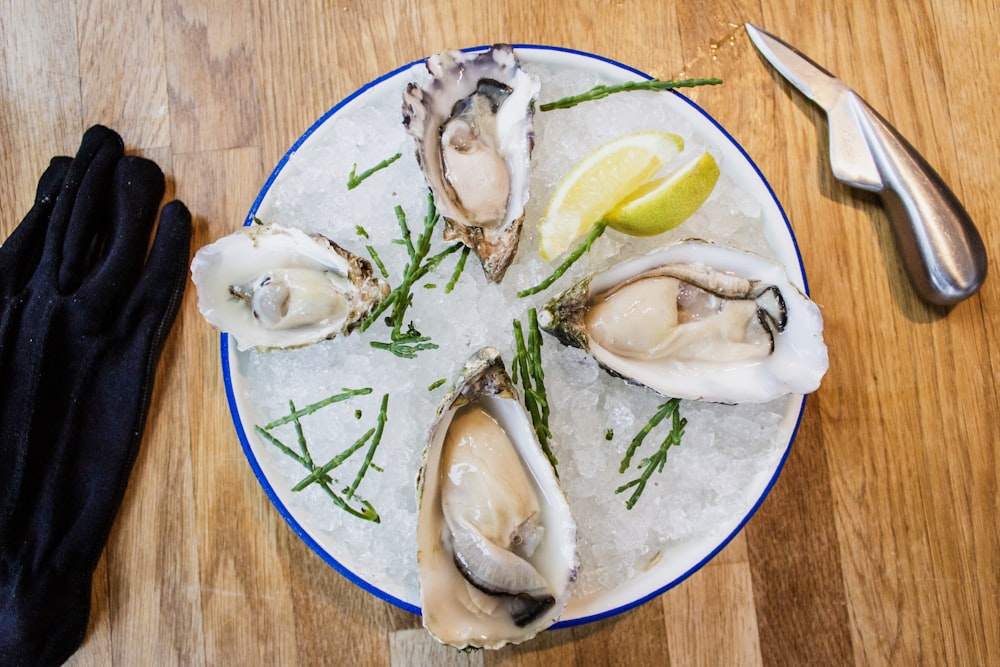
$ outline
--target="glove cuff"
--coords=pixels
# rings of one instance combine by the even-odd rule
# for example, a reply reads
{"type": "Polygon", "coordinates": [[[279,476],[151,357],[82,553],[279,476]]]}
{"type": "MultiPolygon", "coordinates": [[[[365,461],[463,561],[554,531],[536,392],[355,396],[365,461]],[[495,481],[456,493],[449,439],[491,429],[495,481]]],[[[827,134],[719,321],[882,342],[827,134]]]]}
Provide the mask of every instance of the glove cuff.
{"type": "Polygon", "coordinates": [[[37,572],[12,571],[4,573],[0,580],[0,664],[15,666],[54,666],[63,664],[81,645],[86,634],[90,603],[91,576],[78,573],[60,573],[50,569],[37,572]]]}

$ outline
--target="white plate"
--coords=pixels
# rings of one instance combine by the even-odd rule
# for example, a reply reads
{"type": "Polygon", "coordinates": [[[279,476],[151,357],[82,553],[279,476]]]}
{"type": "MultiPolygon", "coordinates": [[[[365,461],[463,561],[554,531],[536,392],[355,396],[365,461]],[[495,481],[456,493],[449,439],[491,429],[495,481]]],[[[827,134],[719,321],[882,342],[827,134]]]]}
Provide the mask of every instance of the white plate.
{"type": "MultiPolygon", "coordinates": [[[[325,513],[289,490],[298,479],[288,471],[288,462],[254,434],[254,425],[273,418],[273,409],[261,404],[260,391],[252,388],[259,352],[238,353],[226,334],[221,335],[222,368],[232,416],[248,462],[274,506],[295,531],[317,554],[348,579],[380,598],[409,611],[419,613],[419,596],[413,572],[391,571],[387,577],[366,574],[366,565],[372,554],[360,553],[349,533],[358,522],[333,530],[325,513]]],[[[687,578],[721,550],[755,512],[777,478],[792,443],[804,405],[804,397],[791,396],[778,405],[774,440],[762,466],[747,471],[734,491],[740,498],[740,510],[723,517],[711,516],[711,530],[657,548],[656,555],[608,589],[585,591],[573,598],[557,628],[589,622],[617,614],[658,595],[687,578]]],[[[291,147],[269,178],[247,216],[247,225],[256,216],[268,221],[294,217],[309,228],[311,219],[334,214],[327,210],[317,211],[307,195],[299,199],[295,193],[322,190],[325,185],[304,182],[314,177],[312,152],[314,146],[336,144],[340,136],[373,162],[393,154],[398,146],[406,146],[403,159],[413,161],[411,139],[362,138],[364,125],[344,125],[371,112],[398,114],[403,87],[423,71],[422,61],[395,70],[360,89],[326,113],[291,147]]],[[[677,129],[713,153],[728,184],[746,194],[751,217],[759,222],[761,239],[770,254],[785,266],[793,283],[805,289],[805,275],[792,230],[772,190],[752,160],[723,128],[686,97],[673,93],[627,93],[610,98],[645,94],[642,104],[655,105],[657,111],[669,114],[677,129]]],[[[542,68],[567,80],[581,73],[609,83],[650,78],[639,71],[600,57],[576,51],[521,44],[515,48],[526,68],[542,68]]],[[[374,352],[374,363],[397,363],[389,353],[374,352]]],[[[543,87],[539,103],[557,98],[543,87]]],[[[559,354],[560,345],[546,345],[547,354],[559,354]]],[[[578,107],[574,113],[589,113],[587,106],[600,104],[593,102],[578,107]]],[[[480,270],[471,257],[465,272],[480,270]]],[[[418,189],[426,187],[420,178],[411,185],[418,189]]],[[[454,361],[459,365],[468,354],[463,352],[454,361]]],[[[364,247],[356,238],[349,239],[355,246],[364,247]]],[[[394,405],[409,399],[393,397],[394,405]]],[[[637,426],[649,417],[636,417],[637,426]]],[[[336,340],[315,347],[337,345],[336,340]]],[[[529,210],[526,231],[533,219],[529,210]]],[[[270,353],[290,356],[300,352],[270,353]]]]}

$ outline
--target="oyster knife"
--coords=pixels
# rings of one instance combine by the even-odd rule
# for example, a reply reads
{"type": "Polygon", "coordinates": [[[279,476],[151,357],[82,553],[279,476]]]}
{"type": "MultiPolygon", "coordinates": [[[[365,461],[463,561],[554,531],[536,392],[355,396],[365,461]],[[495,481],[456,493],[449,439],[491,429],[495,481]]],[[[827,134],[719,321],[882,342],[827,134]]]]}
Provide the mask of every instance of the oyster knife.
{"type": "Polygon", "coordinates": [[[987,261],[984,243],[973,222],[956,196],[923,157],[875,110],[843,82],[792,46],[748,22],[745,27],[751,40],[761,54],[789,83],[826,112],[829,125],[830,160],[834,177],[848,185],[878,193],[890,220],[908,275],[918,294],[926,301],[940,305],[952,305],[972,295],[981,287],[987,272],[987,261]]]}

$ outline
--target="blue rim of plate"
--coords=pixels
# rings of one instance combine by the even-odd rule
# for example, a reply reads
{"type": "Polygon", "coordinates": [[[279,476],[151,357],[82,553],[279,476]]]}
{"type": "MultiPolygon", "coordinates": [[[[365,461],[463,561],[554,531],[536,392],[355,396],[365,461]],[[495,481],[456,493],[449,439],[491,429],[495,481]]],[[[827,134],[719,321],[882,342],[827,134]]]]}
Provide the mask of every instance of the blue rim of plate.
{"type": "MultiPolygon", "coordinates": [[[[376,597],[409,612],[420,615],[420,607],[386,592],[362,578],[329,554],[305,529],[281,501],[257,460],[242,422],[233,385],[230,363],[229,334],[220,333],[221,366],[229,408],[245,457],[268,498],[295,533],[324,561],[352,583],[376,597]]],[[[639,606],[675,587],[699,570],[729,544],[758,510],[780,476],[800,426],[806,403],[803,395],[785,450],[757,500],[735,527],[716,547],[688,569],[661,587],[632,601],[598,613],[557,622],[550,629],[566,628],[607,619],[639,606]]],[[[424,62],[421,58],[376,78],[343,99],[312,124],[285,153],[267,179],[246,216],[244,226],[252,224],[256,213],[275,180],[282,171],[289,159],[312,134],[347,104],[370,89],[424,62]]],[[[711,123],[744,158],[766,189],[780,215],[788,233],[798,266],[804,292],[809,295],[809,288],[798,242],[785,212],[769,182],[743,147],[709,114],[688,98],[674,90],[668,90],[711,123]]],[[[513,44],[514,50],[562,53],[598,61],[649,80],[653,77],[644,72],[609,58],[570,48],[530,44],[513,44]]],[[[488,49],[488,44],[460,49],[472,52],[488,49]]]]}

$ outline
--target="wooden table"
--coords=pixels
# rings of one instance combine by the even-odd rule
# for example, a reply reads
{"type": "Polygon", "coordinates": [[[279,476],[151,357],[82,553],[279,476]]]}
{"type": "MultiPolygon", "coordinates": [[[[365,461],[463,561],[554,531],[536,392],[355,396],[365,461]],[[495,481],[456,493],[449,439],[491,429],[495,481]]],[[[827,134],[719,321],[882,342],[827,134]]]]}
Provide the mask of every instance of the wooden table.
{"type": "Polygon", "coordinates": [[[761,62],[741,26],[750,20],[792,41],[851,84],[910,139],[951,185],[976,220],[994,260],[1000,255],[997,227],[1000,131],[997,44],[1000,15],[993,0],[883,2],[879,0],[604,2],[579,10],[558,2],[236,2],[232,0],[15,0],[0,4],[0,228],[4,239],[29,207],[37,178],[52,155],[74,153],[83,129],[98,121],[119,130],[133,151],[155,159],[169,175],[169,195],[183,199],[196,215],[193,250],[238,226],[267,175],[296,137],[337,101],[380,74],[441,49],[505,41],[566,46],[607,56],[659,77],[721,76],[725,85],[686,92],[735,136],[769,179],[794,226],[815,299],[823,308],[832,368],[810,400],[785,470],[760,510],[723,552],[681,585],[633,611],[594,624],[548,633],[523,646],[486,654],[454,655],[428,640],[417,617],[370,596],[333,571],[290,530],[266,498],[243,456],[228,414],[219,367],[218,339],[197,313],[193,288],[189,289],[160,364],[145,440],[105,553],[95,573],[90,629],[73,665],[183,665],[408,664],[653,664],[755,665],[988,664],[1000,657],[1000,560],[997,421],[1000,368],[1000,283],[993,274],[979,294],[947,311],[922,304],[907,281],[883,211],[874,198],[836,183],[827,164],[826,119],[761,62]]]}

